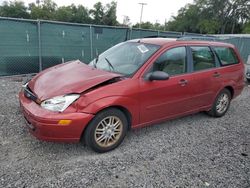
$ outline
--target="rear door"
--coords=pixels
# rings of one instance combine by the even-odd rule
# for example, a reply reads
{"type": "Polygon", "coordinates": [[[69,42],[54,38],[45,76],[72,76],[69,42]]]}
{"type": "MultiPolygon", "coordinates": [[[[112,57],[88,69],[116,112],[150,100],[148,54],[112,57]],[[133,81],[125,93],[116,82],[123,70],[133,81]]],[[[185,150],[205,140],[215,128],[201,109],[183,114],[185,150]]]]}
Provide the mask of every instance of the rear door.
{"type": "Polygon", "coordinates": [[[221,72],[219,68],[218,69],[219,65],[217,57],[215,55],[212,50],[209,46],[204,46],[198,45],[200,46],[193,45],[195,46],[189,46],[189,51],[192,57],[191,63],[192,81],[195,86],[194,88],[197,98],[196,96],[196,101],[199,108],[203,108],[211,106],[213,102],[214,98],[214,97],[218,91],[221,87],[221,72]]]}

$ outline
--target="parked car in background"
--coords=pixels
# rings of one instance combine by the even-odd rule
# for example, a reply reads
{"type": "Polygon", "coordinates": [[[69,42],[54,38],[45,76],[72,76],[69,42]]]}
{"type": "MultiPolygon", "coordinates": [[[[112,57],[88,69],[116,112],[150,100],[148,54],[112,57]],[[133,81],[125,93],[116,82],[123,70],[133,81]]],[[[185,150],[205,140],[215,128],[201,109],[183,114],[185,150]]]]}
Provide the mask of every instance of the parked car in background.
{"type": "Polygon", "coordinates": [[[248,67],[246,71],[246,78],[249,83],[250,81],[250,67],[248,67]]]}
{"type": "Polygon", "coordinates": [[[221,117],[227,112],[231,100],[240,94],[244,86],[244,66],[238,52],[233,45],[224,43],[201,41],[172,40],[161,38],[146,38],[133,40],[121,43],[109,49],[98,56],[87,65],[77,60],[49,68],[38,74],[34,78],[24,85],[22,90],[19,94],[20,105],[30,131],[35,136],[40,139],[50,141],[75,142],[82,140],[96,152],[107,152],[117,147],[123,140],[128,130],[132,128],[139,128],[182,116],[203,111],[214,117],[221,117]]]}
{"type": "Polygon", "coordinates": [[[246,78],[249,83],[250,81],[250,55],[249,55],[247,60],[246,67],[246,78]]]}

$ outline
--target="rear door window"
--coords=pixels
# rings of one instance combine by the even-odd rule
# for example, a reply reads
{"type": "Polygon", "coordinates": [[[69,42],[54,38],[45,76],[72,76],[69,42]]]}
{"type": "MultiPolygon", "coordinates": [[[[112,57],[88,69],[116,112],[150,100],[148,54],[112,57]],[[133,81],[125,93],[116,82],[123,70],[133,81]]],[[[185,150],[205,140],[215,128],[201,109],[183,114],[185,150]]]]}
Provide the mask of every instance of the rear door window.
{"type": "Polygon", "coordinates": [[[209,69],[215,67],[216,67],[215,58],[213,53],[210,48],[206,46],[198,47],[191,46],[190,49],[191,47],[193,62],[193,70],[196,71],[209,69]]]}
{"type": "Polygon", "coordinates": [[[214,47],[214,50],[218,57],[222,66],[234,64],[237,64],[238,62],[237,56],[235,54],[232,48],[224,47],[214,47]]]}

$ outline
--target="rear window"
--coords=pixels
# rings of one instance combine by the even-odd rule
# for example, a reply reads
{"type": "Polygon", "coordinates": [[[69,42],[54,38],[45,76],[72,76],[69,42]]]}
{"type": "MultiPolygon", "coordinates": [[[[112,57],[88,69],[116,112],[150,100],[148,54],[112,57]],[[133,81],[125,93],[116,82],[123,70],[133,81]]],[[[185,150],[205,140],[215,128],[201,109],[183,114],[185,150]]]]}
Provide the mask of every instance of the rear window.
{"type": "Polygon", "coordinates": [[[226,65],[237,64],[238,62],[238,61],[237,57],[232,48],[224,47],[214,47],[214,50],[218,57],[220,61],[221,65],[226,65]]]}

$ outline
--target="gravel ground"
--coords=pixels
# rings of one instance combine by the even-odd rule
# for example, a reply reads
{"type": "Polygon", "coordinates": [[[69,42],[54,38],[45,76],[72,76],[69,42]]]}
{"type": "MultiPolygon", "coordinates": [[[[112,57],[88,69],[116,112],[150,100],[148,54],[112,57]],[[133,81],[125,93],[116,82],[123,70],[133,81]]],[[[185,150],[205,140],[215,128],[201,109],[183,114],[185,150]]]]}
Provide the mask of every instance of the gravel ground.
{"type": "Polygon", "coordinates": [[[227,114],[221,118],[213,118],[201,113],[166,122],[161,124],[129,132],[122,145],[114,151],[103,154],[94,153],[80,144],[62,144],[39,141],[28,133],[23,117],[19,110],[17,94],[22,83],[17,80],[0,79],[0,187],[123,187],[224,187],[232,187],[243,188],[250,187],[250,87],[246,86],[241,96],[233,101],[227,114]]]}

